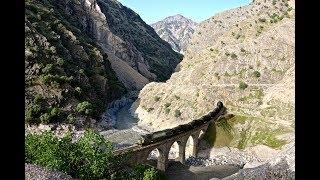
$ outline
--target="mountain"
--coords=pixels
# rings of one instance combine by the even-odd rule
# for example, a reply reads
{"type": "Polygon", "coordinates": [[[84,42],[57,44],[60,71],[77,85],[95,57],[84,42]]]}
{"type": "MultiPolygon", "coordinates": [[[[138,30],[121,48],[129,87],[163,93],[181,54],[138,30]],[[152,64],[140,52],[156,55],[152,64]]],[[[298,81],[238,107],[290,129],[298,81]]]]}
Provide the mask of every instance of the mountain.
{"type": "Polygon", "coordinates": [[[195,31],[181,63],[177,66],[176,71],[166,83],[151,82],[143,88],[133,106],[133,110],[139,119],[138,124],[152,131],[175,127],[180,124],[187,123],[204,115],[213,109],[218,101],[222,101],[227,108],[229,114],[235,115],[221,120],[216,125],[211,125],[204,137],[208,144],[217,147],[227,146],[242,149],[261,144],[277,149],[294,140],[294,118],[295,104],[294,100],[295,58],[295,17],[294,7],[285,0],[255,0],[249,5],[221,12],[197,25],[195,31]]]}
{"type": "Polygon", "coordinates": [[[191,37],[194,32],[194,29],[197,24],[191,20],[179,14],[178,15],[170,16],[162,20],[151,25],[162,39],[168,42],[174,50],[183,54],[185,51],[191,37]]]}
{"type": "Polygon", "coordinates": [[[105,111],[106,103],[118,98],[129,91],[141,89],[146,84],[152,81],[163,81],[169,78],[176,66],[181,60],[182,56],[171,49],[170,45],[159,37],[154,30],[141,19],[138,14],[114,0],[63,0],[59,1],[49,0],[26,0],[25,37],[25,79],[26,89],[25,93],[26,119],[27,124],[42,123],[47,124],[59,122],[83,125],[99,120],[101,114],[105,111]]]}

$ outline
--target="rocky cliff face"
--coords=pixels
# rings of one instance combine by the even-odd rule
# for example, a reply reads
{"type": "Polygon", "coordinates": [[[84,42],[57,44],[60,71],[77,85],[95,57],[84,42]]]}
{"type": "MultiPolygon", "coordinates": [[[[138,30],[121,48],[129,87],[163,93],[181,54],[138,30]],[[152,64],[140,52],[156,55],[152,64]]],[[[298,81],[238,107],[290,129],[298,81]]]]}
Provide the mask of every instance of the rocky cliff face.
{"type": "Polygon", "coordinates": [[[162,40],[150,26],[143,22],[137,14],[128,8],[113,0],[67,0],[56,1],[50,0],[26,0],[26,10],[25,29],[26,37],[25,44],[26,104],[26,122],[31,123],[44,123],[65,122],[70,123],[79,122],[81,126],[87,123],[95,122],[105,110],[105,104],[120,97],[128,91],[141,89],[146,84],[151,81],[162,81],[168,79],[181,59],[181,55],[173,51],[168,43],[162,40]]]}
{"type": "Polygon", "coordinates": [[[273,148],[280,148],[285,144],[293,140],[291,135],[294,130],[294,52],[294,31],[295,25],[293,7],[284,0],[273,1],[269,0],[257,0],[248,5],[220,13],[206,20],[198,25],[187,49],[183,60],[178,66],[176,71],[166,83],[151,83],[144,87],[134,105],[135,111],[140,120],[138,124],[149,127],[152,131],[175,127],[180,124],[187,123],[204,115],[215,107],[216,102],[222,101],[228,109],[228,112],[236,116],[220,122],[210,127],[205,137],[208,143],[215,146],[232,146],[241,149],[259,144],[263,144],[273,148]]]}
{"type": "Polygon", "coordinates": [[[183,54],[185,51],[193,33],[194,33],[194,29],[197,24],[191,20],[186,18],[183,16],[178,14],[178,15],[171,16],[164,19],[151,25],[162,39],[168,42],[174,50],[183,54]]]}

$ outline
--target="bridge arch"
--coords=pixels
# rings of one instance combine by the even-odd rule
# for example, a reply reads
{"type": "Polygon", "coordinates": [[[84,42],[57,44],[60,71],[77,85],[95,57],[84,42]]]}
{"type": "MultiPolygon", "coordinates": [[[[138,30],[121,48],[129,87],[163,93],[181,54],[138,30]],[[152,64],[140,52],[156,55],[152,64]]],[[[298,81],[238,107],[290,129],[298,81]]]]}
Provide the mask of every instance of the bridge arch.
{"type": "Polygon", "coordinates": [[[178,141],[173,142],[169,147],[170,147],[170,148],[168,156],[169,159],[173,159],[174,160],[179,158],[179,151],[181,147],[179,147],[178,141]]]}

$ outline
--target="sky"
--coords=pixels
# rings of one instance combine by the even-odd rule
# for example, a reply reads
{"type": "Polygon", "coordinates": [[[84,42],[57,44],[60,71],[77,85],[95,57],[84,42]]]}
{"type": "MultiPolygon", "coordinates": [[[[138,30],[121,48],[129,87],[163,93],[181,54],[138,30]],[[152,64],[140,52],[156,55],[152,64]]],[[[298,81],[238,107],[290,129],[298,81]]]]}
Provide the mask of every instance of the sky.
{"type": "Polygon", "coordinates": [[[196,22],[200,22],[209,18],[217,13],[230,9],[242,6],[248,5],[252,0],[117,0],[124,5],[130,8],[134,11],[139,14],[142,19],[148,24],[154,23],[163,19],[166,17],[178,14],[180,14],[196,22]]]}

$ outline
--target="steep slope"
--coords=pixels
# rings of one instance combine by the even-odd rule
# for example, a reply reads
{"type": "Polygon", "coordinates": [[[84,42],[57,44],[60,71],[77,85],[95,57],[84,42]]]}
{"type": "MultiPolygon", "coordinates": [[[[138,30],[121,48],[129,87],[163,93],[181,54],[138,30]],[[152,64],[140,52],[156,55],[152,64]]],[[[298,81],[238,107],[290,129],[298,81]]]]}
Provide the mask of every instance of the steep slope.
{"type": "Polygon", "coordinates": [[[183,60],[178,66],[176,71],[166,83],[151,83],[144,87],[134,105],[135,111],[140,120],[139,124],[148,127],[152,130],[157,130],[174,127],[200,117],[213,109],[217,101],[223,101],[229,113],[236,116],[222,121],[211,127],[205,137],[208,143],[217,147],[222,146],[233,146],[241,149],[258,144],[263,144],[275,148],[281,148],[283,144],[287,143],[293,139],[290,135],[294,130],[294,25],[294,9],[284,0],[256,0],[249,5],[222,12],[203,22],[198,25],[183,60]]]}
{"type": "Polygon", "coordinates": [[[186,49],[192,34],[194,33],[194,29],[197,24],[191,20],[186,18],[179,14],[178,15],[170,16],[162,20],[151,25],[162,39],[168,42],[174,50],[183,54],[184,53],[186,49]]]}
{"type": "MultiPolygon", "coordinates": [[[[91,11],[94,18],[92,27],[88,26],[87,29],[92,29],[91,32],[104,49],[108,52],[112,52],[115,56],[123,61],[131,67],[135,71],[139,73],[149,81],[163,81],[169,78],[177,64],[181,61],[182,56],[172,50],[169,44],[161,39],[152,28],[143,21],[140,16],[130,9],[122,5],[115,0],[98,0],[96,6],[95,5],[91,11]]],[[[119,77],[126,78],[127,76],[123,76],[121,72],[116,72],[119,77]]],[[[86,1],[85,6],[90,4],[91,1],[86,1]]],[[[135,89],[141,89],[139,86],[135,89]]],[[[123,68],[125,72],[127,68],[123,68]]],[[[120,60],[113,60],[118,62],[120,60]]]]}
{"type": "Polygon", "coordinates": [[[26,122],[31,123],[49,123],[64,122],[73,123],[77,119],[80,124],[81,120],[98,119],[100,114],[105,110],[105,103],[119,97],[127,91],[121,82],[120,83],[111,67],[106,54],[91,38],[80,30],[77,24],[73,23],[73,18],[67,15],[65,11],[59,7],[48,1],[26,1],[25,38],[25,77],[26,89],[25,93],[26,115],[26,122]]]}
{"type": "Polygon", "coordinates": [[[60,122],[75,123],[82,127],[86,124],[92,124],[99,120],[102,113],[105,109],[107,103],[120,97],[128,91],[142,89],[143,86],[151,81],[162,81],[168,79],[182,56],[171,49],[170,45],[161,39],[151,27],[142,21],[138,15],[115,0],[100,0],[96,1],[90,0],[63,0],[59,1],[47,0],[26,0],[25,39],[25,59],[26,91],[25,95],[26,111],[26,123],[53,123],[60,122]]]}

